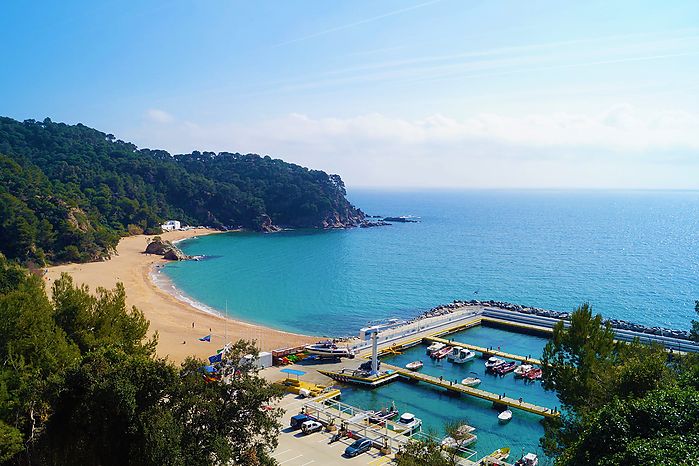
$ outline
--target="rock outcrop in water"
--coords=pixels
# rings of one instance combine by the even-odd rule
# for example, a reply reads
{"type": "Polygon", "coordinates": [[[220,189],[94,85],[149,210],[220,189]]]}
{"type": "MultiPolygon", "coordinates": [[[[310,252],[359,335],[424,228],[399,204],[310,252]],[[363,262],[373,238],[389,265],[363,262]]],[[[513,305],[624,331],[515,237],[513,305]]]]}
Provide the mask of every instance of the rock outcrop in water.
{"type": "Polygon", "coordinates": [[[185,254],[176,246],[169,241],[163,240],[160,236],[156,236],[151,241],[146,248],[145,253],[150,254],[162,255],[167,260],[187,260],[191,258],[185,254]]]}

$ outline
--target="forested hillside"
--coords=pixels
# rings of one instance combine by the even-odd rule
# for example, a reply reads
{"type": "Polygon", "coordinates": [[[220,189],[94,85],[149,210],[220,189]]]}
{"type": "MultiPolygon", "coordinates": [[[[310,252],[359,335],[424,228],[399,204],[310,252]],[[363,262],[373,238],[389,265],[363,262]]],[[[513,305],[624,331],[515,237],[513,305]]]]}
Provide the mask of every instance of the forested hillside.
{"type": "Polygon", "coordinates": [[[197,152],[173,156],[162,150],[139,149],[134,145],[86,126],[29,120],[22,122],[0,116],[0,251],[10,258],[39,265],[49,262],[96,260],[109,254],[124,234],[157,233],[163,220],[173,218],[193,225],[228,226],[262,230],[275,225],[286,227],[332,228],[356,225],[365,215],[346,200],[344,185],[339,176],[252,154],[197,152]]]}

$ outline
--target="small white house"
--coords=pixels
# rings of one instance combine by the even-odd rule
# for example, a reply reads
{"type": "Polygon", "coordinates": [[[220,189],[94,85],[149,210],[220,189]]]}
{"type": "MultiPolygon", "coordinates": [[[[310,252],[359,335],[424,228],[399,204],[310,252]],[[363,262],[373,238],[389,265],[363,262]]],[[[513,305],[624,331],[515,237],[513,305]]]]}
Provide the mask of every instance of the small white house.
{"type": "Polygon", "coordinates": [[[168,221],[161,225],[162,230],[167,231],[179,230],[181,229],[181,225],[180,221],[174,220],[168,220],[168,221]]]}

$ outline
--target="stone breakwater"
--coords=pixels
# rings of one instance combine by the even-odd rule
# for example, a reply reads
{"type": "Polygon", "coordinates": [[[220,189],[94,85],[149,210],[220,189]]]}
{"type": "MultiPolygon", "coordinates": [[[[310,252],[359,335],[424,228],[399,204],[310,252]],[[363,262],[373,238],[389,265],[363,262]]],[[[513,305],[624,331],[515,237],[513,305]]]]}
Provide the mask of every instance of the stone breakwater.
{"type": "MultiPolygon", "coordinates": [[[[492,307],[520,313],[565,320],[570,320],[570,312],[565,312],[555,311],[505,302],[488,300],[488,301],[471,300],[467,301],[455,300],[452,303],[439,305],[423,313],[412,321],[448,314],[465,307],[471,306],[492,307]]],[[[684,330],[671,329],[662,327],[648,327],[643,325],[616,319],[608,319],[604,321],[610,323],[613,328],[622,330],[626,330],[653,335],[666,336],[686,340],[690,340],[689,332],[684,330]]]]}

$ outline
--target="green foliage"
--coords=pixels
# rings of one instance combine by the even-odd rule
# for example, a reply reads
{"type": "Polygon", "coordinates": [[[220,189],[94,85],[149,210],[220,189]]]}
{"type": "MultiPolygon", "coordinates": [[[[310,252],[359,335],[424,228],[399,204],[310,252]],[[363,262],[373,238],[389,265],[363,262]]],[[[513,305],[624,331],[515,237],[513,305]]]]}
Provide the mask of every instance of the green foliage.
{"type": "MultiPolygon", "coordinates": [[[[699,321],[693,319],[691,323],[692,327],[690,330],[690,338],[695,341],[699,341],[699,321]]],[[[698,316],[699,314],[699,300],[698,300],[696,301],[695,302],[695,312],[698,316]]]]}
{"type": "Polygon", "coordinates": [[[644,345],[636,341],[629,344],[614,342],[608,326],[602,324],[601,315],[593,318],[589,306],[583,305],[572,313],[570,329],[565,329],[562,324],[555,327],[553,338],[546,346],[542,360],[545,388],[556,390],[565,407],[561,420],[546,420],[542,445],[549,454],[557,457],[556,466],[599,465],[695,465],[699,460],[699,391],[699,355],[675,355],[670,359],[664,348],[658,345],[644,345]]]}
{"type": "Polygon", "coordinates": [[[454,466],[458,463],[449,455],[445,455],[443,450],[440,444],[431,439],[414,440],[406,444],[396,455],[395,463],[399,466],[454,466]]]}
{"type": "Polygon", "coordinates": [[[165,151],[142,149],[80,124],[71,126],[44,120],[19,122],[9,118],[0,118],[0,251],[10,258],[25,262],[90,261],[110,255],[122,234],[158,233],[165,218],[176,218],[193,225],[236,226],[258,229],[267,221],[288,227],[322,227],[339,221],[352,223],[364,215],[346,201],[344,185],[340,177],[257,155],[207,152],[172,156],[165,151]]]}
{"type": "Polygon", "coordinates": [[[552,338],[545,347],[542,358],[544,388],[557,391],[558,396],[564,405],[575,408],[583,408],[589,406],[596,406],[608,399],[607,388],[596,375],[609,370],[617,364],[617,347],[614,341],[614,334],[610,325],[603,325],[601,315],[592,316],[592,309],[586,302],[572,313],[569,328],[565,329],[562,320],[555,325],[552,338]]]}
{"type": "Polygon", "coordinates": [[[202,360],[189,359],[180,368],[154,356],[156,338],[147,338],[148,324],[140,310],[126,306],[123,285],[111,290],[99,289],[94,297],[86,287],[76,287],[66,274],[54,283],[52,301],[47,297],[41,280],[0,255],[0,464],[105,465],[274,464],[269,455],[276,443],[279,409],[264,409],[279,393],[259,376],[255,368],[245,363],[244,354],[256,353],[253,343],[239,342],[233,345],[221,370],[226,382],[208,381],[201,375],[202,360]]]}
{"type": "Polygon", "coordinates": [[[692,389],[675,389],[654,390],[642,398],[626,401],[618,399],[611,402],[590,416],[585,418],[580,428],[580,434],[557,460],[556,464],[561,466],[588,465],[620,466],[632,464],[636,465],[659,466],[695,465],[699,463],[699,392],[692,389]]]}

